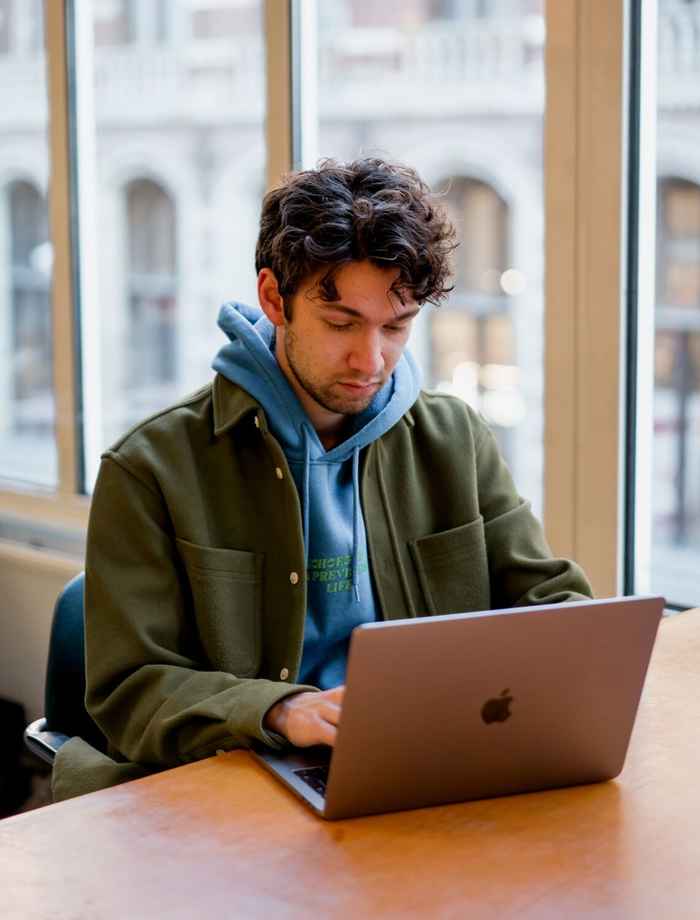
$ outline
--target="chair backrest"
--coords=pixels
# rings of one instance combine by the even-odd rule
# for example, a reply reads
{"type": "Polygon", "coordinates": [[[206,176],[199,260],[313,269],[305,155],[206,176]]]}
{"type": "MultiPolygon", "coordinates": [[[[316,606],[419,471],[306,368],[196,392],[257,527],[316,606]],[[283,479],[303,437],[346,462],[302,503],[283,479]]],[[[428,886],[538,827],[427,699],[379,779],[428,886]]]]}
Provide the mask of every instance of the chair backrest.
{"type": "Polygon", "coordinates": [[[84,608],[84,573],[80,573],[66,585],[59,596],[55,605],[50,638],[45,695],[46,730],[59,732],[71,736],[77,735],[100,750],[106,751],[106,740],[87,712],[84,701],[86,685],[83,606],[84,608]]]}

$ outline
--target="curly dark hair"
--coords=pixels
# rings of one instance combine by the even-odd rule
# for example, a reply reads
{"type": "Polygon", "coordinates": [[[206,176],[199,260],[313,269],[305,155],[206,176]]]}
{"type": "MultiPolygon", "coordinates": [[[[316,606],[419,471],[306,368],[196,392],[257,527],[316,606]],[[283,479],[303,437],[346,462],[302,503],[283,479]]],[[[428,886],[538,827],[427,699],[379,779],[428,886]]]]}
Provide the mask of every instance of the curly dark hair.
{"type": "Polygon", "coordinates": [[[329,269],[318,280],[319,295],[327,302],[339,299],[333,275],[348,262],[368,260],[381,268],[396,267],[400,272],[391,288],[403,303],[405,293],[418,303],[440,304],[452,289],[448,282],[451,276],[450,255],[456,246],[454,229],[437,199],[413,169],[372,157],[344,163],[331,159],[323,159],[316,169],[287,174],[281,186],[270,191],[263,200],[260,228],[256,249],[256,272],[268,267],[274,274],[285,305],[285,314],[290,318],[288,298],[296,292],[301,282],[325,267],[329,269]]]}

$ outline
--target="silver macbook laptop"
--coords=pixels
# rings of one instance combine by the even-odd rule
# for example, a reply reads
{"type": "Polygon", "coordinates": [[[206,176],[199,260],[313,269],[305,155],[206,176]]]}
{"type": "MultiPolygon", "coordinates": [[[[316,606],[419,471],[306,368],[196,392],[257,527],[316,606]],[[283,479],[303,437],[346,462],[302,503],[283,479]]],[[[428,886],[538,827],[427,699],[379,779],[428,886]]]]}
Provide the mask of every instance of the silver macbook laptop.
{"type": "Polygon", "coordinates": [[[253,751],[262,763],[323,818],[335,819],[603,781],[615,777],[622,769],[664,602],[659,596],[609,599],[373,623],[357,627],[352,634],[343,707],[335,747],[289,748],[278,753],[261,747],[253,751]]]}

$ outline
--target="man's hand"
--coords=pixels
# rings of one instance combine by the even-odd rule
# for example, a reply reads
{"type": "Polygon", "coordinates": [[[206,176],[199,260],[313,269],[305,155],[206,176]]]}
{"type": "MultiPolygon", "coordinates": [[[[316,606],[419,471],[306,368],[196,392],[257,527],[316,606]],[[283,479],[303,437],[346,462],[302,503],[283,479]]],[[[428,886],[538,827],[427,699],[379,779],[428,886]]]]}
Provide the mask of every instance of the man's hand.
{"type": "Polygon", "coordinates": [[[320,744],[334,746],[340,717],[345,687],[342,685],[329,690],[317,692],[303,692],[287,697],[270,708],[266,714],[263,723],[264,727],[285,737],[295,746],[304,747],[320,744]]]}

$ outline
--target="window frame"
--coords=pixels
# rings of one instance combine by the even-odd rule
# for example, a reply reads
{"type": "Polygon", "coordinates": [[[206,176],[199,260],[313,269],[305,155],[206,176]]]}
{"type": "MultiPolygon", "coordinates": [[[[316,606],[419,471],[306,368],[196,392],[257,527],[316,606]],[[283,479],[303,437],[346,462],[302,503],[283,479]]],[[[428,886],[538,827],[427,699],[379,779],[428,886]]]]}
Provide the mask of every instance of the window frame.
{"type": "MultiPolygon", "coordinates": [[[[49,127],[50,182],[48,193],[51,240],[55,244],[51,294],[51,316],[53,331],[53,385],[56,417],[55,438],[58,460],[58,480],[56,488],[14,482],[0,477],[0,510],[3,515],[72,528],[87,528],[90,497],[83,492],[86,475],[83,465],[82,432],[78,421],[85,417],[87,443],[92,454],[98,451],[96,432],[90,431],[90,405],[95,405],[99,378],[96,361],[79,346],[87,323],[96,321],[80,315],[79,301],[88,302],[96,291],[95,276],[87,251],[78,271],[78,240],[89,239],[89,234],[79,235],[78,214],[83,228],[95,219],[88,189],[94,184],[93,169],[87,150],[94,149],[94,132],[89,127],[92,108],[92,80],[78,80],[76,71],[91,72],[93,54],[79,42],[79,20],[87,15],[86,0],[67,0],[45,3],[46,56],[49,127]],[[90,171],[79,183],[74,155],[79,135],[82,154],[81,167],[90,171]],[[83,371],[92,384],[85,388],[86,413],[81,412],[83,371]],[[86,366],[81,369],[81,353],[86,366]]],[[[273,187],[292,166],[292,8],[299,0],[264,0],[263,16],[266,53],[266,100],[267,188],[273,187]]],[[[87,479],[96,461],[94,456],[87,463],[87,479]]]]}
{"type": "MultiPolygon", "coordinates": [[[[661,206],[660,188],[669,180],[689,181],[697,187],[697,182],[686,177],[660,173],[657,152],[657,129],[659,96],[658,69],[659,2],[645,3],[640,0],[630,0],[638,44],[636,81],[633,85],[632,107],[637,109],[637,149],[630,151],[630,171],[637,170],[637,184],[630,183],[630,196],[635,198],[630,225],[630,273],[634,272],[630,286],[629,311],[634,334],[629,337],[630,369],[628,376],[628,404],[630,440],[634,447],[629,453],[627,481],[631,484],[627,507],[625,542],[625,593],[650,593],[652,589],[653,543],[653,504],[652,500],[655,414],[652,408],[656,394],[655,353],[657,334],[661,330],[657,276],[659,264],[658,213],[661,206]],[[644,335],[637,334],[638,329],[651,332],[644,335]],[[639,220],[635,208],[644,216],[639,220]]],[[[667,595],[666,608],[670,611],[684,611],[698,602],[667,595]]]]}
{"type": "Polygon", "coordinates": [[[626,286],[626,176],[628,72],[628,2],[590,4],[584,0],[547,0],[545,151],[545,461],[544,512],[545,530],[555,553],[574,559],[586,570],[597,596],[620,594],[622,583],[625,482],[622,460],[625,455],[625,314],[622,301],[626,286]]]}
{"type": "Polygon", "coordinates": [[[656,306],[656,209],[657,15],[657,3],[645,4],[638,0],[631,0],[632,31],[636,38],[632,63],[631,115],[634,151],[631,147],[629,193],[631,202],[630,217],[629,267],[631,280],[628,304],[629,320],[628,353],[630,357],[628,372],[628,439],[633,448],[628,453],[626,475],[630,488],[626,505],[624,590],[628,593],[647,593],[650,589],[652,515],[653,413],[642,414],[639,410],[640,393],[654,393],[655,310],[656,306]],[[651,330],[651,335],[639,336],[639,328],[651,330]],[[645,216],[643,223],[638,219],[643,202],[645,216]]]}
{"type": "MultiPolygon", "coordinates": [[[[554,552],[577,559],[589,575],[598,594],[616,594],[622,589],[625,419],[624,400],[626,324],[622,306],[626,280],[625,178],[628,22],[630,0],[595,5],[586,0],[546,0],[545,220],[546,234],[545,265],[545,529],[554,552]]],[[[7,514],[71,526],[86,527],[90,497],[79,493],[83,484],[81,438],[78,426],[81,370],[79,295],[86,299],[94,282],[87,252],[77,275],[76,215],[90,220],[88,196],[78,187],[70,133],[75,130],[75,98],[70,81],[75,53],[73,16],[85,0],[46,4],[47,60],[49,87],[51,180],[49,192],[51,235],[56,244],[51,306],[54,329],[54,383],[59,480],[56,491],[0,484],[0,506],[7,514]]],[[[310,28],[301,0],[265,0],[267,186],[272,187],[298,160],[306,164],[314,149],[308,110],[302,113],[293,100],[301,98],[300,44],[310,28]]],[[[89,402],[96,371],[85,354],[87,380],[85,399],[89,402]]],[[[84,79],[76,89],[78,106],[91,102],[84,79]]],[[[88,429],[85,436],[89,451],[96,447],[88,429]]],[[[89,427],[89,404],[84,416],[89,427]]]]}
{"type": "Polygon", "coordinates": [[[50,299],[53,336],[53,387],[58,477],[56,489],[3,482],[0,491],[0,505],[4,513],[73,526],[86,523],[89,504],[88,498],[79,494],[82,461],[79,447],[78,410],[79,350],[77,346],[78,331],[73,282],[73,225],[72,221],[69,108],[69,50],[66,38],[67,5],[60,3],[45,3],[47,89],[49,109],[48,135],[49,139],[50,175],[48,194],[50,236],[54,251],[50,299]]]}

